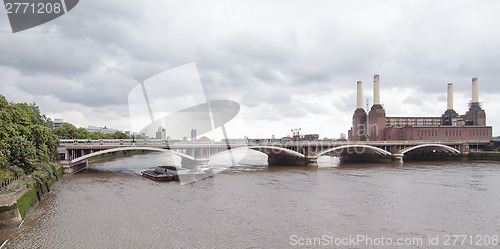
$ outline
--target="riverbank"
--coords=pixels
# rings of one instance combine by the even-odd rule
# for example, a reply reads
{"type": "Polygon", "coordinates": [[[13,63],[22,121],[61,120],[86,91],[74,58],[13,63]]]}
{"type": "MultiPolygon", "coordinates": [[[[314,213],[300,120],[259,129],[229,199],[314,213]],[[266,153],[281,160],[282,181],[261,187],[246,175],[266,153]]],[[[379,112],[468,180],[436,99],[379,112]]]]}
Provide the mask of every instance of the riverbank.
{"type": "Polygon", "coordinates": [[[470,152],[468,155],[468,159],[471,160],[491,161],[500,161],[500,152],[470,152]]]}
{"type": "Polygon", "coordinates": [[[50,192],[50,188],[59,178],[63,173],[63,168],[61,165],[57,165],[56,170],[56,175],[49,180],[41,184],[31,184],[28,186],[24,186],[15,192],[7,194],[0,195],[0,227],[7,226],[16,226],[20,224],[28,212],[33,207],[46,196],[46,194],[50,192]]]}

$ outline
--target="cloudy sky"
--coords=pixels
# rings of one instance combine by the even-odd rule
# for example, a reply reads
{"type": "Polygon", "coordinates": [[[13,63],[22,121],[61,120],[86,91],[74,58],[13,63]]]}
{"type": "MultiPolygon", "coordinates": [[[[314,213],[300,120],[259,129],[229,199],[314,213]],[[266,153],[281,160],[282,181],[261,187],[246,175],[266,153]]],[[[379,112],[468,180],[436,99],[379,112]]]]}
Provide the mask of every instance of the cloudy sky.
{"type": "Polygon", "coordinates": [[[240,113],[228,126],[229,137],[265,137],[290,135],[290,129],[301,128],[303,133],[319,133],[321,137],[338,137],[350,128],[356,103],[356,81],[363,80],[365,97],[372,103],[373,74],[380,74],[382,100],[388,116],[440,116],[446,110],[446,84],[453,81],[455,89],[455,110],[463,115],[471,98],[471,79],[478,76],[480,85],[480,98],[487,113],[487,124],[494,126],[494,134],[499,135],[500,109],[500,27],[500,0],[484,0],[416,1],[410,0],[296,1],[290,0],[258,1],[157,1],[82,0],[74,9],[60,18],[35,28],[13,34],[5,11],[0,13],[0,93],[13,102],[35,102],[48,117],[61,119],[82,127],[92,125],[131,130],[127,95],[134,87],[155,74],[190,63],[196,64],[205,93],[209,98],[234,100],[241,105],[240,113]]]}

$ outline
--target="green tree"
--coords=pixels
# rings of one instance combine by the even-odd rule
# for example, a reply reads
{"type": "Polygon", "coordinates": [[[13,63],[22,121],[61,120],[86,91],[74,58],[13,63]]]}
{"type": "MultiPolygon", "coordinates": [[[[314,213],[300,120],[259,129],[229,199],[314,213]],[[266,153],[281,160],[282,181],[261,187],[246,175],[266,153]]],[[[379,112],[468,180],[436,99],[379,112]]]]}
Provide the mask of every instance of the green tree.
{"type": "Polygon", "coordinates": [[[77,138],[78,132],[77,128],[73,125],[69,123],[63,123],[61,127],[58,127],[53,130],[54,134],[56,134],[59,138],[60,139],[73,139],[77,138]]]}
{"type": "Polygon", "coordinates": [[[113,139],[126,139],[130,138],[129,136],[124,133],[117,131],[116,132],[112,134],[113,139]]]}
{"type": "Polygon", "coordinates": [[[59,143],[58,137],[47,127],[38,123],[37,125],[31,125],[30,127],[31,133],[28,140],[35,142],[34,143],[36,150],[37,156],[41,162],[48,162],[51,160],[57,160],[57,147],[59,143]]]}
{"type": "Polygon", "coordinates": [[[46,116],[40,114],[39,108],[35,104],[17,103],[8,103],[4,96],[0,96],[0,169],[18,173],[21,169],[31,171],[34,161],[46,162],[57,159],[57,148],[59,141],[57,137],[49,128],[51,126],[50,121],[46,116]],[[31,155],[31,148],[34,148],[35,158],[29,157],[24,162],[18,157],[24,153],[31,155]],[[23,152],[20,148],[29,141],[27,149],[23,152]]]}
{"type": "Polygon", "coordinates": [[[25,173],[32,172],[35,168],[37,161],[37,156],[35,147],[32,142],[27,139],[23,136],[17,136],[9,138],[6,142],[9,149],[8,164],[12,164],[9,166],[14,166],[18,167],[24,171],[25,173]]]}
{"type": "Polygon", "coordinates": [[[4,168],[8,160],[7,159],[9,155],[9,151],[6,142],[5,142],[11,135],[16,133],[13,123],[11,109],[5,97],[0,95],[0,121],[1,119],[0,126],[0,168],[4,168]]]}
{"type": "Polygon", "coordinates": [[[77,133],[76,138],[81,139],[89,139],[89,133],[86,129],[82,128],[78,128],[77,131],[77,133]]]}

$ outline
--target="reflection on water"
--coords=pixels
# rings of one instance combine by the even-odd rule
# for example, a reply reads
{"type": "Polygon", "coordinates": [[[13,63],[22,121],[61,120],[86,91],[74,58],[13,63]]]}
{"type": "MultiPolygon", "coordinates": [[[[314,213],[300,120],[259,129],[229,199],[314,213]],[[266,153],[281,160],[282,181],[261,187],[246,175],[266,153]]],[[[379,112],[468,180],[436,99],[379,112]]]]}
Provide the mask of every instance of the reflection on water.
{"type": "MultiPolygon", "coordinates": [[[[192,184],[182,185],[175,182],[155,182],[140,176],[141,170],[165,163],[172,158],[168,154],[152,153],[97,163],[90,169],[74,175],[65,175],[60,182],[54,185],[48,197],[30,213],[22,227],[2,231],[2,241],[10,239],[5,248],[162,248],[195,247],[242,248],[254,247],[275,248],[290,247],[290,236],[307,237],[363,235],[401,237],[424,237],[449,234],[497,234],[500,230],[500,165],[495,163],[466,163],[460,162],[414,163],[396,167],[387,164],[363,165],[340,165],[337,159],[329,157],[320,158],[318,170],[299,167],[266,167],[266,156],[256,153],[251,153],[237,165],[213,177],[192,184]]],[[[223,168],[231,166],[211,162],[211,166],[223,168]]]]}

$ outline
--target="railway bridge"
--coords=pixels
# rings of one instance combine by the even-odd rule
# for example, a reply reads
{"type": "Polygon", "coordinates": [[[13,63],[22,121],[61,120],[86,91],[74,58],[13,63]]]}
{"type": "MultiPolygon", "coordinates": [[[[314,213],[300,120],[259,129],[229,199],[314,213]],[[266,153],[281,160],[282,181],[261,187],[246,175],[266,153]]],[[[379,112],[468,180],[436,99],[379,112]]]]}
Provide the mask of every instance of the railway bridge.
{"type": "Polygon", "coordinates": [[[220,142],[203,143],[181,142],[173,142],[164,140],[147,139],[143,140],[61,140],[59,151],[67,172],[71,172],[78,168],[86,167],[90,158],[105,154],[122,151],[126,153],[130,151],[168,151],[182,158],[182,166],[193,168],[202,165],[206,165],[212,156],[225,152],[242,148],[252,149],[268,155],[268,165],[290,165],[317,166],[317,158],[324,155],[337,156],[346,161],[368,162],[389,161],[402,163],[404,159],[417,159],[429,158],[436,159],[456,156],[469,151],[469,143],[452,141],[395,141],[373,142],[301,141],[244,143],[232,144],[220,142]]]}

